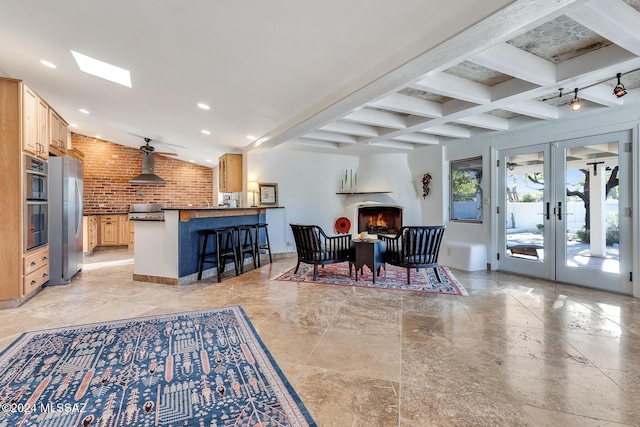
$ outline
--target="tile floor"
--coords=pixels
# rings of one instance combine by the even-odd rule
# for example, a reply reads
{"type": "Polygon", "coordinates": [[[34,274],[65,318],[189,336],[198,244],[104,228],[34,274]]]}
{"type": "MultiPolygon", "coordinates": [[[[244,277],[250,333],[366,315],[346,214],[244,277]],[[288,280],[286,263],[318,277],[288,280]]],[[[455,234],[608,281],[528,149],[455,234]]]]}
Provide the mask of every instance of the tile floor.
{"type": "Polygon", "coordinates": [[[107,250],[87,258],[84,270],[67,286],[48,287],[18,309],[0,310],[0,348],[4,348],[23,331],[27,330],[226,305],[242,305],[260,335],[320,426],[605,426],[640,425],[640,299],[495,272],[453,272],[471,294],[467,297],[310,284],[298,284],[269,280],[295,264],[295,258],[286,258],[218,284],[211,279],[181,287],[133,281],[132,253],[126,250],[107,250]]]}

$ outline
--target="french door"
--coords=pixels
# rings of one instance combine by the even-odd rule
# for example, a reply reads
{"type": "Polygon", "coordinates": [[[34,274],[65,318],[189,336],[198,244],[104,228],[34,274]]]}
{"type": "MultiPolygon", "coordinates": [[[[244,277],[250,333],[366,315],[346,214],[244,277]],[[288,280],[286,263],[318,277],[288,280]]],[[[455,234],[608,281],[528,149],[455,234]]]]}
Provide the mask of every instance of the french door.
{"type": "Polygon", "coordinates": [[[629,131],[498,151],[498,182],[498,239],[499,269],[574,284],[631,294],[631,222],[630,213],[631,199],[629,131]]]}

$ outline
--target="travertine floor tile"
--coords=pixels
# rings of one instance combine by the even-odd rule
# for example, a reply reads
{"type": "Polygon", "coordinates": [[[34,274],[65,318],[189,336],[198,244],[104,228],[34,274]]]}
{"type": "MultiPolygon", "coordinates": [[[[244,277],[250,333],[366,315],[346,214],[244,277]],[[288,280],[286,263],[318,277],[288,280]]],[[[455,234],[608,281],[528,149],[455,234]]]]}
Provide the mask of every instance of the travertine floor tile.
{"type": "Polygon", "coordinates": [[[610,426],[638,425],[640,418],[640,299],[506,273],[452,271],[469,292],[469,297],[276,281],[271,280],[296,264],[294,255],[236,277],[228,272],[220,284],[213,277],[183,287],[133,281],[132,251],[115,249],[99,251],[85,260],[86,268],[67,286],[47,287],[19,308],[0,310],[0,350],[27,330],[229,305],[241,305],[278,364],[320,426],[370,427],[497,426],[610,426]]]}

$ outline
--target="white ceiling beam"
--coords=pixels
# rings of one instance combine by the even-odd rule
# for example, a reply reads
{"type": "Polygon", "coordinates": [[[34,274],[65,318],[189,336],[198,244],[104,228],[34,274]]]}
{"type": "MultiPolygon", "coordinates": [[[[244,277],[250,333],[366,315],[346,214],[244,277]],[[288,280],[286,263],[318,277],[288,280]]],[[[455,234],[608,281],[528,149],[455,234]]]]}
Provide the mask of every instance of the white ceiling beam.
{"type": "Polygon", "coordinates": [[[399,93],[395,93],[369,104],[374,107],[386,109],[414,115],[429,117],[442,117],[442,105],[435,102],[422,99],[417,97],[405,95],[399,93]]]}
{"type": "Polygon", "coordinates": [[[455,138],[471,138],[471,131],[468,129],[463,127],[445,124],[434,126],[421,129],[420,132],[438,135],[455,138]]]}
{"type": "Polygon", "coordinates": [[[335,150],[339,149],[339,144],[331,142],[323,141],[308,139],[294,139],[287,142],[294,145],[328,149],[335,150]]]}
{"type": "Polygon", "coordinates": [[[507,43],[501,43],[480,53],[469,61],[477,64],[514,77],[526,81],[534,83],[538,85],[545,85],[554,84],[556,80],[556,66],[551,62],[511,45],[507,43]]]}
{"type": "Polygon", "coordinates": [[[300,138],[308,139],[312,139],[326,141],[341,143],[357,143],[357,138],[353,136],[349,135],[329,132],[318,131],[314,131],[304,135],[300,138]]]}
{"type": "Polygon", "coordinates": [[[594,102],[602,105],[609,106],[619,106],[624,104],[623,98],[619,98],[614,95],[613,94],[612,88],[604,84],[600,84],[595,86],[580,90],[578,96],[580,98],[594,102]]]}
{"type": "Polygon", "coordinates": [[[408,134],[401,135],[393,138],[393,140],[406,142],[419,144],[438,145],[441,139],[433,135],[416,133],[410,133],[408,134]]]}
{"type": "Polygon", "coordinates": [[[559,112],[558,107],[544,103],[544,102],[533,100],[525,101],[503,107],[503,109],[509,111],[532,117],[545,120],[555,120],[559,118],[559,112]]]}
{"type": "Polygon", "coordinates": [[[626,50],[616,45],[611,45],[571,59],[563,62],[557,65],[558,82],[571,79],[576,83],[573,87],[579,87],[591,83],[595,80],[604,79],[608,77],[613,78],[619,72],[624,72],[636,67],[638,63],[638,57],[626,50]]]}
{"type": "Polygon", "coordinates": [[[390,128],[397,129],[403,129],[407,127],[406,117],[399,115],[387,112],[368,109],[361,109],[343,117],[343,120],[390,128]]]}
{"type": "Polygon", "coordinates": [[[359,136],[370,137],[376,137],[380,135],[376,127],[358,123],[341,121],[335,121],[319,128],[319,130],[330,132],[347,134],[359,136]]]}
{"type": "Polygon", "coordinates": [[[413,88],[437,94],[478,104],[485,104],[491,102],[491,88],[484,85],[449,74],[445,73],[440,73],[435,75],[429,76],[410,85],[413,88]]]}
{"type": "Polygon", "coordinates": [[[379,141],[369,144],[372,146],[386,147],[389,148],[400,149],[410,151],[414,150],[414,145],[409,143],[396,141],[382,140],[383,141],[379,141]]]}
{"type": "Polygon", "coordinates": [[[512,79],[496,85],[491,88],[492,92],[492,99],[495,101],[514,96],[518,96],[519,94],[535,90],[543,86],[541,86],[530,82],[517,79],[512,79]]]}
{"type": "Polygon", "coordinates": [[[458,123],[464,124],[481,128],[499,131],[500,130],[509,130],[509,123],[508,119],[487,114],[478,114],[471,116],[467,117],[457,120],[458,123]]]}
{"type": "Polygon", "coordinates": [[[640,14],[632,7],[620,0],[610,0],[608,1],[593,1],[589,2],[582,7],[571,11],[567,13],[569,17],[610,41],[640,57],[640,32],[637,31],[640,26],[640,14]]]}

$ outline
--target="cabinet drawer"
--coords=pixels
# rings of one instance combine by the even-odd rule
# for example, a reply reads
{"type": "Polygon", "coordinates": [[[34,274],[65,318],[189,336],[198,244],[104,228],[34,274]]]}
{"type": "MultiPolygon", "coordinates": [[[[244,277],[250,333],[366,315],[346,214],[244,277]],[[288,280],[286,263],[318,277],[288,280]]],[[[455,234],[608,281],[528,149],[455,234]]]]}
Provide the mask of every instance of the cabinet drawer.
{"type": "Polygon", "coordinates": [[[44,266],[48,264],[49,252],[47,248],[24,256],[23,261],[23,272],[25,276],[44,266]]]}
{"type": "Polygon", "coordinates": [[[116,216],[101,216],[100,219],[101,222],[114,222],[118,220],[118,217],[116,216]]]}
{"type": "Polygon", "coordinates": [[[28,294],[49,280],[49,266],[45,265],[29,274],[24,276],[23,283],[23,296],[28,294]]]}

